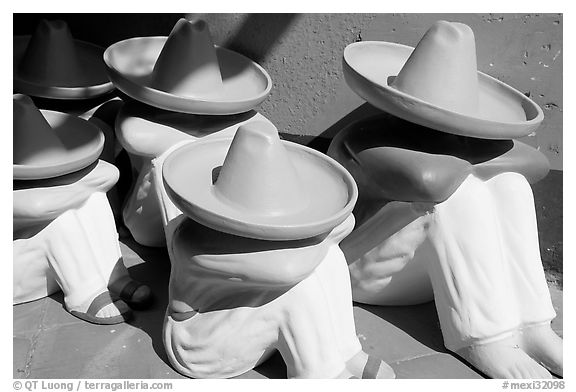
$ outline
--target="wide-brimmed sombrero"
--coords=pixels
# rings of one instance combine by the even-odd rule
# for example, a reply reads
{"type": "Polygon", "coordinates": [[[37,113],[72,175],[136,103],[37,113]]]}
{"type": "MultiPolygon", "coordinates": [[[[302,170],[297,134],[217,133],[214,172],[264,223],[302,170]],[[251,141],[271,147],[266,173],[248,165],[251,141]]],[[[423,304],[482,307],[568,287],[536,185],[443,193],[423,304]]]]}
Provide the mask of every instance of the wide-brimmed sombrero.
{"type": "Polygon", "coordinates": [[[477,70],[475,43],[472,30],[465,24],[438,21],[428,30],[415,48],[394,43],[371,41],[352,43],[344,49],[343,66],[346,83],[360,96],[373,105],[400,118],[437,130],[459,135],[493,139],[510,139],[528,135],[538,127],[543,119],[543,112],[537,104],[520,92],[504,83],[477,70]]]}
{"type": "Polygon", "coordinates": [[[337,162],[323,154],[305,146],[280,140],[276,129],[271,123],[255,121],[241,126],[234,137],[199,141],[185,145],[173,151],[166,159],[163,166],[163,180],[168,195],[178,208],[195,221],[216,230],[240,236],[266,240],[291,240],[309,238],[328,232],[341,223],[349,216],[357,199],[357,187],[351,175],[337,162]]]}
{"type": "Polygon", "coordinates": [[[78,40],[74,40],[67,25],[64,21],[56,20],[52,21],[42,20],[32,36],[13,36],[13,87],[16,92],[32,96],[56,99],[86,99],[96,97],[111,91],[114,87],[108,78],[103,60],[104,49],[98,46],[78,40]]]}
{"type": "Polygon", "coordinates": [[[189,21],[181,18],[176,24],[168,37],[141,37],[129,39],[113,44],[105,51],[104,58],[108,68],[109,77],[117,88],[132,98],[158,108],[182,113],[216,115],[234,114],[248,111],[262,102],[270,92],[272,84],[270,77],[262,67],[239,53],[223,48],[214,46],[207,24],[203,20],[189,21]]]}
{"type": "Polygon", "coordinates": [[[40,111],[28,96],[15,94],[13,98],[13,180],[26,180],[50,178],[68,174],[83,169],[97,160],[101,153],[104,145],[104,137],[102,133],[95,125],[88,121],[69,114],[44,110],[40,111]]]}

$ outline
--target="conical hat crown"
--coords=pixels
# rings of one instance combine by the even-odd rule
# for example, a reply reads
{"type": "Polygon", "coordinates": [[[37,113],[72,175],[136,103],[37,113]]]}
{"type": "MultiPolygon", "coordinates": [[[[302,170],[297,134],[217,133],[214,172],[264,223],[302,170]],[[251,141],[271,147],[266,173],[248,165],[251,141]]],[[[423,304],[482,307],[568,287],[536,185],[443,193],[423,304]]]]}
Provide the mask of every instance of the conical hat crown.
{"type": "Polygon", "coordinates": [[[393,82],[391,86],[405,93],[442,108],[463,114],[472,115],[476,114],[478,110],[478,81],[475,42],[473,31],[466,24],[443,21],[438,21],[427,31],[414,50],[393,82]]]}
{"type": "Polygon", "coordinates": [[[33,81],[41,83],[48,83],[63,86],[73,86],[77,81],[85,78],[84,71],[79,64],[75,43],[67,24],[61,20],[42,20],[38,25],[30,40],[23,57],[18,66],[18,70],[19,74],[33,81]]]}
{"type": "Polygon", "coordinates": [[[153,69],[150,82],[151,87],[177,95],[186,96],[194,96],[200,94],[206,94],[222,88],[222,78],[216,52],[207,23],[202,20],[189,21],[183,18],[176,23],[162,49],[153,69]]]}
{"type": "Polygon", "coordinates": [[[63,144],[44,117],[28,96],[19,94],[15,94],[13,100],[13,164],[24,165],[50,165],[58,162],[62,160],[62,156],[67,150],[63,144]]]}
{"type": "Polygon", "coordinates": [[[259,121],[243,125],[239,128],[231,144],[214,186],[215,194],[225,202],[254,214],[272,216],[289,214],[305,209],[309,202],[307,193],[303,188],[297,171],[291,161],[286,148],[280,140],[276,128],[270,123],[259,121]]]}

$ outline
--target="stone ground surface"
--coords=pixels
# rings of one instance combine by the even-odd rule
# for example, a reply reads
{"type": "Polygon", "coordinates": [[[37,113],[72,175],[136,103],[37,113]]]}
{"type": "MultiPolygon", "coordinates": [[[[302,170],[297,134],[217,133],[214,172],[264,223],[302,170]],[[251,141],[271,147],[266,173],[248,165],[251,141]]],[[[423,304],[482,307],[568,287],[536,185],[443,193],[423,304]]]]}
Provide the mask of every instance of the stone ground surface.
{"type": "MultiPolygon", "coordinates": [[[[122,240],[121,246],[125,261],[133,277],[151,286],[156,296],[156,301],[150,310],[135,312],[135,318],[128,323],[110,326],[93,325],[76,318],[65,311],[61,293],[42,299],[13,307],[13,378],[77,378],[162,379],[185,378],[168,365],[161,337],[163,318],[167,302],[167,290],[170,268],[166,249],[148,248],[138,245],[131,238],[122,240]]],[[[483,378],[480,374],[444,349],[434,304],[428,303],[423,305],[399,307],[380,307],[354,304],[354,313],[358,335],[365,351],[383,359],[393,367],[398,378],[483,378]]],[[[256,369],[244,374],[239,378],[286,378],[286,370],[280,355],[276,353],[272,358],[256,369]]],[[[554,330],[562,337],[562,291],[552,286],[551,293],[558,316],[553,322],[554,330]]]]}

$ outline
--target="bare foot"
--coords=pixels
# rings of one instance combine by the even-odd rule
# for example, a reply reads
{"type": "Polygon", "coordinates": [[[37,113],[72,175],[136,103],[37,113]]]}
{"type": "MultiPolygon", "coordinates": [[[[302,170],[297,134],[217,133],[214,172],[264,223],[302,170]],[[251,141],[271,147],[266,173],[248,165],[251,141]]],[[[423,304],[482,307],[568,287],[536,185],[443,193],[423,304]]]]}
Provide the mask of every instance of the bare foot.
{"type": "MultiPolygon", "coordinates": [[[[114,303],[110,303],[99,310],[95,315],[96,317],[101,318],[109,318],[118,316],[122,313],[114,303]]],[[[94,298],[91,298],[84,302],[78,309],[73,309],[82,312],[86,312],[90,306],[94,298]]]]}
{"type": "Polygon", "coordinates": [[[132,314],[126,303],[120,300],[114,300],[108,291],[104,291],[95,296],[91,296],[80,305],[73,308],[66,308],[73,315],[85,321],[96,324],[105,325],[110,325],[128,321],[132,316],[132,314]]]}
{"type": "Polygon", "coordinates": [[[532,326],[521,329],[521,341],[523,350],[537,362],[548,369],[556,375],[563,376],[563,341],[552,329],[549,323],[532,326]]]}
{"type": "Polygon", "coordinates": [[[383,361],[370,356],[364,352],[360,351],[346,363],[346,368],[354,377],[359,378],[394,379],[395,375],[394,370],[387,364],[383,361]]]}
{"type": "Polygon", "coordinates": [[[548,379],[552,378],[550,372],[540,365],[527,354],[521,347],[521,342],[518,335],[493,342],[479,345],[469,346],[457,351],[457,353],[471,364],[490,378],[521,379],[548,379]]]}
{"type": "Polygon", "coordinates": [[[96,317],[101,318],[108,318],[120,315],[120,311],[118,309],[114,304],[110,304],[101,309],[98,313],[97,311],[96,317]]]}

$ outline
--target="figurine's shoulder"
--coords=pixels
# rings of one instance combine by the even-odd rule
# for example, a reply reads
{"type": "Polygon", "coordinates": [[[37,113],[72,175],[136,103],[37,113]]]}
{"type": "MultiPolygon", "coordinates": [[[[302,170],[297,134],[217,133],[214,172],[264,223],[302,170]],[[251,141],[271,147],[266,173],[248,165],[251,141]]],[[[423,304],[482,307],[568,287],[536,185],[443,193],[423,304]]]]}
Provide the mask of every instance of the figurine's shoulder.
{"type": "Polygon", "coordinates": [[[519,141],[507,140],[493,140],[465,137],[437,131],[423,127],[387,115],[373,117],[350,125],[341,131],[334,139],[327,153],[345,166],[354,177],[360,188],[369,191],[375,197],[401,201],[434,202],[441,202],[447,199],[460,185],[468,175],[474,174],[483,179],[487,179],[504,172],[516,172],[525,176],[531,184],[543,178],[549,170],[548,161],[541,152],[519,141]]]}
{"type": "Polygon", "coordinates": [[[378,193],[375,197],[401,201],[440,202],[449,197],[472,171],[472,165],[466,160],[446,150],[447,139],[453,136],[414,125],[390,116],[377,116],[350,125],[341,131],[332,141],[328,153],[347,168],[357,181],[360,191],[368,189],[378,193]]]}

